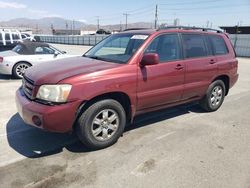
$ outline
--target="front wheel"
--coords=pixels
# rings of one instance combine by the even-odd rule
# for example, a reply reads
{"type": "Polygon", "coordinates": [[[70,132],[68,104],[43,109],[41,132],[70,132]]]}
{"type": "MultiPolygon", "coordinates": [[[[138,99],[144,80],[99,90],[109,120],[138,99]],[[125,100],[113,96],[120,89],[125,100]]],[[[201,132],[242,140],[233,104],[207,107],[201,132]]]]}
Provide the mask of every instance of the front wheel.
{"type": "Polygon", "coordinates": [[[118,102],[114,100],[110,99],[107,99],[97,102],[92,105],[85,111],[81,115],[78,120],[76,127],[76,132],[79,138],[83,144],[89,148],[94,149],[101,149],[109,146],[115,143],[123,133],[126,123],[126,114],[122,105],[118,102]]]}
{"type": "Polygon", "coordinates": [[[21,63],[18,63],[14,66],[13,71],[13,75],[15,78],[22,79],[24,74],[27,68],[28,69],[30,66],[30,64],[23,62],[19,62],[21,63]]]}
{"type": "Polygon", "coordinates": [[[218,110],[222,104],[224,100],[225,94],[225,85],[223,81],[221,80],[217,80],[210,84],[210,85],[208,89],[206,94],[200,102],[201,107],[206,111],[210,112],[218,110]]]}

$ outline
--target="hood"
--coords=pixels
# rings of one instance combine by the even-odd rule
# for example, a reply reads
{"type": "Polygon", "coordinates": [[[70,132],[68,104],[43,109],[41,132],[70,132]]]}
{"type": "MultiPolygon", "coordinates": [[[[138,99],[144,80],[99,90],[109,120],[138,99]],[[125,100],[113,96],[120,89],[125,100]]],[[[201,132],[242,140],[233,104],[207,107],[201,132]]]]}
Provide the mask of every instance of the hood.
{"type": "Polygon", "coordinates": [[[97,60],[84,57],[74,57],[70,58],[67,58],[39,64],[29,68],[25,73],[25,76],[30,79],[33,80],[35,85],[48,84],[55,84],[62,80],[76,75],[83,74],[87,74],[120,66],[120,64],[113,63],[97,60]]]}
{"type": "Polygon", "coordinates": [[[15,56],[20,55],[15,52],[11,50],[9,50],[7,51],[0,52],[0,56],[3,57],[15,56]]]}

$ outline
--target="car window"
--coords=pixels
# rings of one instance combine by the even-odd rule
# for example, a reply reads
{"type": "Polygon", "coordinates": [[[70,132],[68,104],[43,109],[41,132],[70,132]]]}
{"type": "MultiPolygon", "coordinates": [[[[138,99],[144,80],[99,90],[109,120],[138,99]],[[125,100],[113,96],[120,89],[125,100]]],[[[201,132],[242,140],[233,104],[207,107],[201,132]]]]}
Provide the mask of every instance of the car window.
{"type": "Polygon", "coordinates": [[[209,38],[211,42],[214,55],[221,55],[226,54],[228,53],[228,49],[223,38],[220,36],[214,36],[210,35],[209,38]]]}
{"type": "Polygon", "coordinates": [[[184,49],[185,57],[188,58],[203,57],[208,55],[206,48],[205,41],[203,36],[198,34],[182,34],[183,41],[184,45],[184,49]]]}
{"type": "Polygon", "coordinates": [[[156,53],[160,56],[159,57],[160,62],[165,62],[170,61],[177,60],[181,58],[180,48],[177,34],[164,34],[166,35],[161,35],[154,39],[146,49],[144,53],[156,53]]]}
{"type": "Polygon", "coordinates": [[[9,33],[5,33],[5,40],[10,40],[10,34],[9,33]]]}
{"type": "Polygon", "coordinates": [[[27,38],[27,36],[23,34],[21,34],[22,38],[23,39],[27,38]]]}
{"type": "Polygon", "coordinates": [[[53,54],[56,52],[54,50],[48,47],[36,47],[35,50],[35,54],[53,54]]]}
{"type": "Polygon", "coordinates": [[[19,40],[19,35],[15,33],[13,33],[12,36],[13,40],[19,40]]]}
{"type": "Polygon", "coordinates": [[[140,35],[130,34],[116,34],[109,37],[108,37],[89,50],[84,56],[86,57],[98,59],[105,61],[110,61],[116,63],[127,63],[128,61],[136,51],[148,37],[148,35],[138,34],[140,35]]]}
{"type": "Polygon", "coordinates": [[[19,54],[21,54],[21,53],[23,50],[23,46],[19,44],[17,45],[11,50],[19,54]]]}

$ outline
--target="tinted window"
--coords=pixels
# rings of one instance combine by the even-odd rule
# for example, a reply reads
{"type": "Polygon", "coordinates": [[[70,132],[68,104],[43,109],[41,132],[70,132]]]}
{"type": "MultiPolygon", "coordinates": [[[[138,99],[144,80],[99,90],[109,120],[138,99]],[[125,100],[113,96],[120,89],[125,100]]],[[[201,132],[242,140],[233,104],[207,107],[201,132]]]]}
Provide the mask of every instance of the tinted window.
{"type": "Polygon", "coordinates": [[[5,35],[5,40],[10,40],[10,35],[11,34],[7,33],[5,35]]]}
{"type": "Polygon", "coordinates": [[[21,33],[22,39],[28,38],[25,36],[27,35],[22,34],[21,33]]]}
{"type": "Polygon", "coordinates": [[[3,44],[2,32],[1,34],[0,32],[0,45],[3,44]]]}
{"type": "Polygon", "coordinates": [[[215,55],[220,55],[227,54],[228,52],[228,51],[227,47],[223,38],[219,36],[211,36],[210,34],[209,38],[211,42],[212,46],[213,52],[215,55]]]}
{"type": "Polygon", "coordinates": [[[13,41],[14,40],[19,40],[19,35],[17,34],[12,34],[13,41]]]}
{"type": "Polygon", "coordinates": [[[207,56],[207,52],[205,44],[204,37],[202,35],[194,34],[183,34],[182,37],[183,35],[184,48],[184,52],[186,56],[186,58],[190,58],[199,57],[207,56]]]}
{"type": "Polygon", "coordinates": [[[23,46],[19,44],[17,45],[11,50],[19,54],[22,54],[23,50],[23,46]]]}
{"type": "Polygon", "coordinates": [[[178,35],[174,34],[168,34],[164,35],[161,35],[154,39],[144,52],[147,53],[157,53],[159,56],[160,62],[164,62],[169,61],[176,60],[180,59],[180,49],[178,39],[178,35]]]}

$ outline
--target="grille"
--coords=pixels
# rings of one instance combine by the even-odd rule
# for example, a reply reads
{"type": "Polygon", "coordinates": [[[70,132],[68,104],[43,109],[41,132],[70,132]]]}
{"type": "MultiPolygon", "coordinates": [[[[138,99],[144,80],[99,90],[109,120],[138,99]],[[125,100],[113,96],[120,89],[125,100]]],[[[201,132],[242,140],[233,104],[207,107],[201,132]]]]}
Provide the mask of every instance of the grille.
{"type": "Polygon", "coordinates": [[[34,86],[34,82],[28,78],[24,76],[22,80],[22,88],[24,93],[26,97],[32,100],[33,98],[34,100],[33,94],[34,86]]]}

